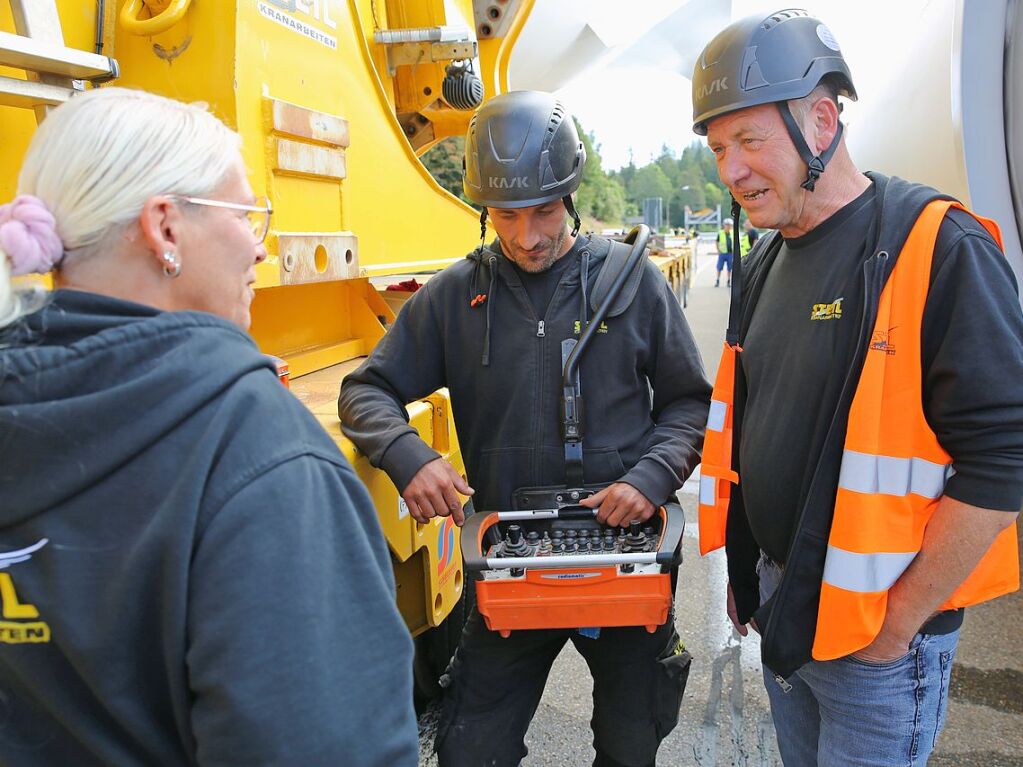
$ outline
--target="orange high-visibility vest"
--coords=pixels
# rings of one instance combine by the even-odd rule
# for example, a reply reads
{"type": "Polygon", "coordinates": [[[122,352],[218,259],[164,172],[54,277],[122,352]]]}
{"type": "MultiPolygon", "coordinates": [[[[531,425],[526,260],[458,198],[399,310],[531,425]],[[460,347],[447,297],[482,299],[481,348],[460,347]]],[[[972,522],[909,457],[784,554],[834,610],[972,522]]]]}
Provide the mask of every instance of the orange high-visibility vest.
{"type": "Polygon", "coordinates": [[[700,554],[704,555],[725,545],[727,515],[731,494],[731,485],[739,482],[738,475],[732,468],[733,412],[736,349],[725,343],[717,372],[709,410],[702,455],[698,515],[700,554]]]}
{"type": "MultiPolygon", "coordinates": [[[[949,207],[963,207],[946,199],[929,203],[916,221],[882,293],[870,344],[850,411],[833,518],[824,568],[812,658],[824,661],[846,656],[868,645],[877,636],[885,616],[888,592],[920,551],[924,531],[943,494],[953,461],[926,422],[922,398],[921,332],[937,232],[949,207]]],[[[710,415],[705,445],[716,449],[710,455],[705,448],[701,480],[700,517],[701,554],[724,544],[730,486],[738,477],[724,473],[722,466],[731,470],[732,378],[719,390],[726,365],[734,372],[734,350],[726,349],[712,399],[719,401],[723,417],[710,415]],[[727,448],[722,451],[720,441],[727,430],[727,448]]],[[[946,610],[977,604],[1020,588],[1015,523],[1000,534],[971,574],[939,609],[946,610]]],[[[995,222],[978,217],[1001,248],[1001,235],[995,222]]]]}

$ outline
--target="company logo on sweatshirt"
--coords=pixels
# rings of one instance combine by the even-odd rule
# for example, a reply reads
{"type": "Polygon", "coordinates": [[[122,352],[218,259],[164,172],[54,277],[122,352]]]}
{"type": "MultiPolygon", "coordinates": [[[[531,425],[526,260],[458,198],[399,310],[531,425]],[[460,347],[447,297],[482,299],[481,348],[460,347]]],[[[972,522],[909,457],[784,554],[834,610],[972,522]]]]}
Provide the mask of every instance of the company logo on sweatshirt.
{"type": "Polygon", "coordinates": [[[896,348],[892,338],[892,331],[897,329],[893,327],[886,331],[876,331],[872,334],[869,349],[873,351],[880,351],[890,356],[896,355],[896,348]]]}
{"type": "MultiPolygon", "coordinates": [[[[43,621],[39,620],[40,614],[36,607],[19,597],[11,574],[0,571],[0,643],[13,644],[50,642],[50,627],[43,621]]],[[[49,542],[44,538],[33,545],[22,549],[6,552],[0,552],[0,570],[5,570],[16,564],[29,561],[34,553],[40,550],[49,542]]]]}
{"type": "Polygon", "coordinates": [[[810,318],[812,321],[821,320],[836,320],[842,318],[842,303],[845,298],[839,298],[830,303],[822,303],[814,304],[812,309],[810,318]]]}
{"type": "MultiPolygon", "coordinates": [[[[582,326],[581,321],[577,320],[574,323],[574,334],[578,336],[582,331],[582,326]]],[[[607,334],[608,332],[608,327],[606,323],[602,321],[596,333],[607,334]]],[[[587,322],[587,326],[590,324],[587,322]]]]}

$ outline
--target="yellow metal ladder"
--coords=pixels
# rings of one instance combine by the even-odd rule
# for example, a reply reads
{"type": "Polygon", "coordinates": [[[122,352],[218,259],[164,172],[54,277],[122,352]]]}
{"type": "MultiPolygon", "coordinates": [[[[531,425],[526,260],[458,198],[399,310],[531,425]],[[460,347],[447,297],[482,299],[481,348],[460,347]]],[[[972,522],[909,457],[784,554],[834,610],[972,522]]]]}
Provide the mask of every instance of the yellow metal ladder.
{"type": "Polygon", "coordinates": [[[17,34],[0,31],[0,65],[25,70],[27,79],[0,76],[0,105],[34,109],[38,121],[42,120],[48,110],[64,102],[76,92],[84,90],[84,81],[100,82],[118,77],[118,64],[112,57],[66,47],[55,0],[9,0],[17,34]]]}

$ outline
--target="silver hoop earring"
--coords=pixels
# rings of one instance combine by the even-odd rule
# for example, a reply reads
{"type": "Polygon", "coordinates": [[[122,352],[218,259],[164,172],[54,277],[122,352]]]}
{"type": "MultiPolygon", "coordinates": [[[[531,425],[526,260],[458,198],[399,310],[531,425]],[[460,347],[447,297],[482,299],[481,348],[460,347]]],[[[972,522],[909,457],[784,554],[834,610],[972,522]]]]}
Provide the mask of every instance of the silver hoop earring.
{"type": "Polygon", "coordinates": [[[165,251],[162,256],[164,262],[163,269],[165,275],[171,278],[177,278],[181,273],[182,269],[182,265],[175,255],[172,251],[165,251]]]}

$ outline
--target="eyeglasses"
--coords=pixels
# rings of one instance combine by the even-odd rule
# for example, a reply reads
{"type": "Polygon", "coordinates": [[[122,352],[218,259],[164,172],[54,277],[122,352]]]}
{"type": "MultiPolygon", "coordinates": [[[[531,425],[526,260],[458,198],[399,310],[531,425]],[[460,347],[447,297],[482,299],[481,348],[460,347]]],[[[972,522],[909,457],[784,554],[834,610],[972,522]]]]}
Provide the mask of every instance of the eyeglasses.
{"type": "Polygon", "coordinates": [[[245,211],[251,231],[256,240],[257,244],[263,242],[267,234],[272,213],[272,207],[268,198],[264,197],[256,198],[256,205],[251,205],[192,197],[176,196],[183,201],[195,205],[245,211]]]}

